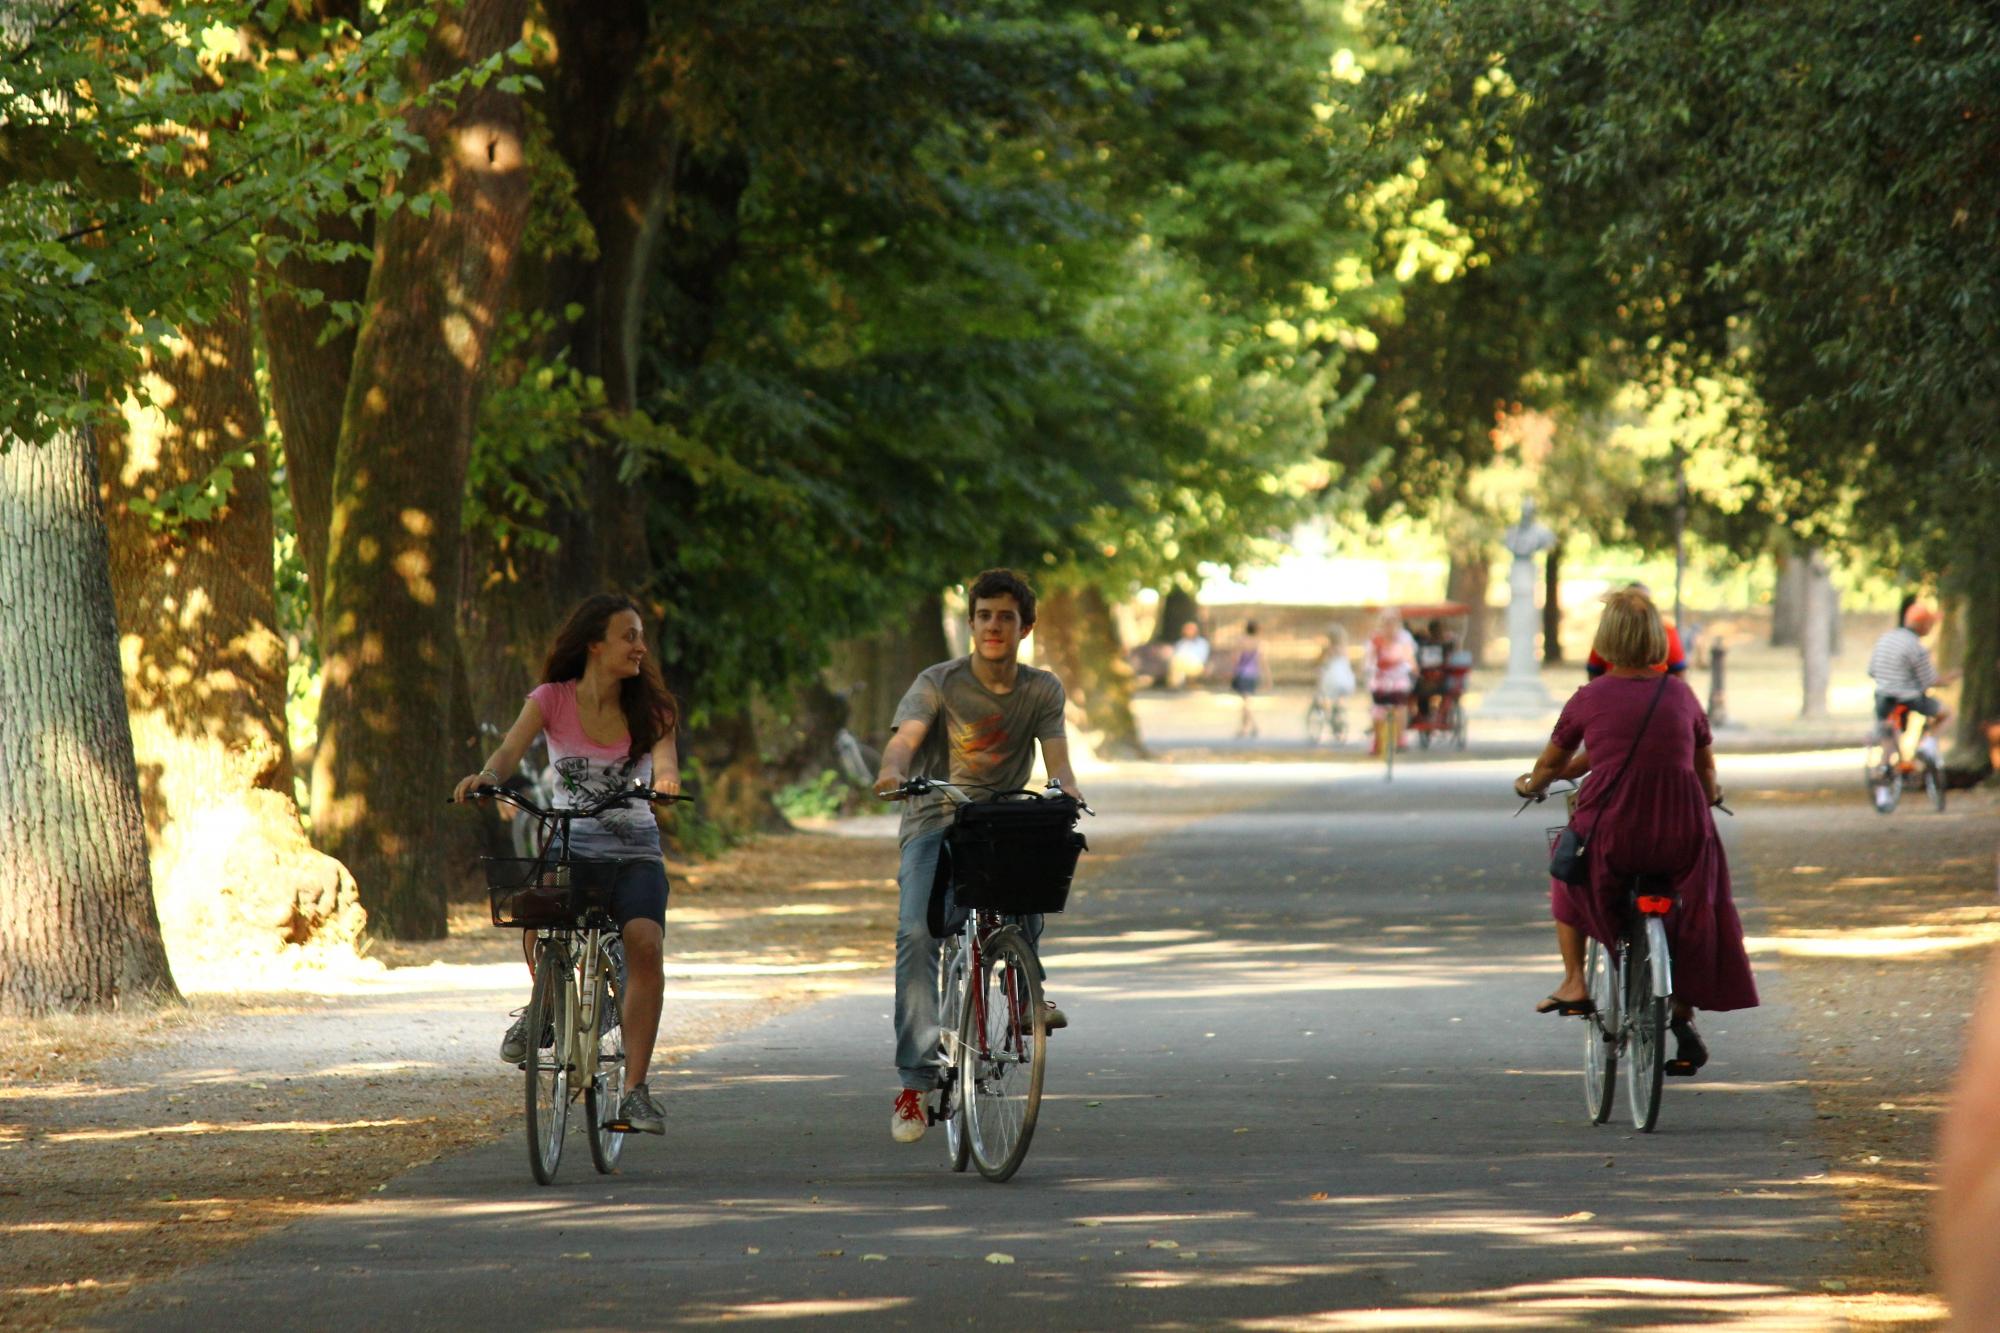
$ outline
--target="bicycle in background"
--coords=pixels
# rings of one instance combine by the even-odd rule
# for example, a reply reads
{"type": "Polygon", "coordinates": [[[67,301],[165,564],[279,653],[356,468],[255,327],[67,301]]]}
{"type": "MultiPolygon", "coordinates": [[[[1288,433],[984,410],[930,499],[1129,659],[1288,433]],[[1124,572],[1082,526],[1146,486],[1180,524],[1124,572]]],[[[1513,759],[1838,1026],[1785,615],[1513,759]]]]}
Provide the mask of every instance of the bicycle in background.
{"type": "Polygon", "coordinates": [[[1872,805],[1881,815],[1891,813],[1898,807],[1906,785],[1921,784],[1934,810],[1941,813],[1947,804],[1945,780],[1933,724],[1928,718],[1912,755],[1905,757],[1902,742],[1912,710],[1908,704],[1896,703],[1887,718],[1880,721],[1864,753],[1864,783],[1872,805]]]}
{"type": "Polygon", "coordinates": [[[521,821],[542,832],[536,853],[527,857],[483,857],[493,926],[534,932],[530,964],[534,979],[526,1021],[525,1088],[526,1133],[531,1171],[538,1184],[552,1185],[563,1153],[571,1104],[581,1098],[593,1163],[600,1173],[611,1173],[619,1163],[627,1131],[617,1118],[627,1072],[620,1021],[626,979],[620,930],[602,894],[619,863],[573,859],[568,848],[571,821],[592,818],[635,800],[659,804],[693,799],[640,786],[615,791],[581,807],[553,809],[539,806],[508,786],[474,787],[470,799],[497,799],[516,807],[521,821]]]}

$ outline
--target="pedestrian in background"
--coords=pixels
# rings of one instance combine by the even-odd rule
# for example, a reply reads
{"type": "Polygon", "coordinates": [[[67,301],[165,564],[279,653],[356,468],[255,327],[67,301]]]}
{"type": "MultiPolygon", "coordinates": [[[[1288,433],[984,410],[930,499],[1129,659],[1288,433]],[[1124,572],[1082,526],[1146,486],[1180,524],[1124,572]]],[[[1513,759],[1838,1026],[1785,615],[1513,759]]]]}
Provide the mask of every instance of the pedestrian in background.
{"type": "Polygon", "coordinates": [[[1230,688],[1240,698],[1241,706],[1237,738],[1254,737],[1259,734],[1251,706],[1252,697],[1269,683],[1268,667],[1265,661],[1257,621],[1247,621],[1232,671],[1230,688]]]}

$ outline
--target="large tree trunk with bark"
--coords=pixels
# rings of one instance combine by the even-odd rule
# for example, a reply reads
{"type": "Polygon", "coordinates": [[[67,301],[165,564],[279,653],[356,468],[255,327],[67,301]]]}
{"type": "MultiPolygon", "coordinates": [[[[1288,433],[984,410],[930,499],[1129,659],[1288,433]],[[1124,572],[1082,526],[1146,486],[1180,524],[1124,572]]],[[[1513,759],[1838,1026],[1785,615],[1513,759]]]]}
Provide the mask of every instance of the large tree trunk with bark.
{"type": "Polygon", "coordinates": [[[1488,599],[1491,565],[1483,551],[1453,551],[1449,560],[1446,595],[1448,600],[1465,603],[1471,607],[1463,647],[1477,664],[1483,661],[1489,637],[1488,599]]]}
{"type": "Polygon", "coordinates": [[[1954,766],[1982,773],[1990,768],[1994,736],[1989,729],[2000,722],[2000,557],[1969,542],[1946,580],[1946,589],[1954,598],[1960,648],[1959,664],[1964,672],[1956,715],[1953,754],[1954,766]]]}
{"type": "Polygon", "coordinates": [[[151,396],[167,411],[127,403],[125,431],[105,433],[100,442],[126,694],[151,846],[153,883],[167,942],[174,958],[251,956],[305,943],[350,948],[364,924],[354,882],[340,863],[312,849],[295,808],[286,717],[286,648],[276,623],[271,505],[262,414],[255,386],[247,281],[238,281],[209,326],[186,330],[179,350],[149,366],[151,396]],[[205,521],[188,521],[160,534],[126,504],[209,478],[218,466],[232,469],[226,508],[205,521]]]}
{"type": "Polygon", "coordinates": [[[1563,612],[1560,595],[1561,568],[1565,542],[1559,536],[1545,554],[1544,573],[1544,593],[1542,609],[1543,661],[1544,665],[1560,665],[1564,660],[1561,639],[1563,612]]]}
{"type": "Polygon", "coordinates": [[[94,445],[84,436],[66,432],[38,448],[12,443],[0,456],[0,868],[0,1012],[14,1017],[98,1009],[175,994],[153,900],[137,774],[125,706],[94,445]]]}
{"type": "MultiPolygon", "coordinates": [[[[663,99],[642,95],[640,65],[653,47],[651,10],[637,0],[563,0],[545,6],[558,54],[542,104],[555,146],[577,184],[575,202],[591,225],[595,254],[563,253],[545,261],[525,257],[515,278],[512,304],[523,311],[581,310],[580,316],[531,352],[546,359],[566,353],[569,365],[602,381],[607,417],[622,418],[638,407],[639,329],[671,183],[663,99]]],[[[553,552],[473,540],[467,547],[474,582],[463,599],[461,634],[480,670],[472,681],[474,707],[481,717],[501,725],[511,720],[523,691],[537,681],[542,653],[567,608],[593,592],[642,590],[653,574],[645,516],[647,490],[618,477],[620,459],[609,433],[599,433],[579,460],[588,499],[547,518],[559,545],[553,552]]]]}
{"type": "MultiPolygon", "coordinates": [[[[376,251],[342,424],[328,551],[323,650],[325,669],[313,787],[315,834],[356,876],[372,930],[403,939],[442,936],[449,868],[439,840],[452,773],[449,710],[461,578],[461,508],[478,392],[527,209],[529,183],[523,155],[521,106],[495,83],[467,92],[456,107],[419,111],[412,124],[432,147],[400,185],[406,195],[441,188],[451,206],[422,219],[402,209],[378,226],[376,251]]],[[[440,15],[417,72],[420,86],[504,49],[520,37],[526,0],[467,0],[463,8],[440,1],[440,15]]]]}
{"type": "MultiPolygon", "coordinates": [[[[295,256],[258,277],[260,315],[270,377],[271,405],[279,425],[284,451],[284,471],[317,634],[324,604],[327,547],[331,525],[334,473],[342,418],[353,365],[356,332],[349,327],[327,337],[327,303],[363,301],[371,265],[365,258],[336,263],[317,263],[295,256]],[[294,291],[319,291],[325,302],[308,309],[294,291]]],[[[321,237],[366,243],[365,226],[343,215],[322,220],[321,237]]]]}
{"type": "MultiPolygon", "coordinates": [[[[272,404],[285,451],[285,480],[293,510],[299,553],[305,569],[316,635],[323,606],[326,552],[332,512],[332,489],[340,427],[353,364],[355,332],[350,326],[328,336],[329,310],[334,303],[358,304],[365,299],[371,261],[364,255],[337,261],[314,260],[295,250],[277,265],[261,267],[255,277],[272,404]],[[319,298],[309,307],[300,295],[317,292],[319,298]]],[[[271,45],[296,50],[314,48],[326,34],[347,32],[362,19],[360,0],[288,0],[287,26],[271,36],[271,45]]],[[[372,220],[335,212],[316,219],[316,241],[366,247],[371,237],[372,220]]],[[[298,243],[306,239],[279,225],[272,232],[298,243]]]]}
{"type": "Polygon", "coordinates": [[[1065,687],[1071,731],[1094,753],[1104,758],[1137,759],[1148,757],[1132,710],[1133,673],[1124,655],[1110,607],[1099,588],[1089,585],[1079,588],[1057,587],[1045,591],[1040,598],[1032,641],[1037,658],[1058,676],[1065,687]]]}

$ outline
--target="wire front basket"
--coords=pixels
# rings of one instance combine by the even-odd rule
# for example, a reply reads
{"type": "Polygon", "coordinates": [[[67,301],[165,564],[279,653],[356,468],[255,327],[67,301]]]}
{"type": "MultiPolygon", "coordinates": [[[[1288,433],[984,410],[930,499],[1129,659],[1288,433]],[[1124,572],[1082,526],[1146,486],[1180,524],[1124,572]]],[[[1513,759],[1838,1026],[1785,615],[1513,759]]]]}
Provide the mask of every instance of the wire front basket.
{"type": "Polygon", "coordinates": [[[576,916],[569,866],[549,862],[546,858],[490,857],[481,857],[488,888],[492,924],[496,927],[538,929],[564,925],[576,916]]]}

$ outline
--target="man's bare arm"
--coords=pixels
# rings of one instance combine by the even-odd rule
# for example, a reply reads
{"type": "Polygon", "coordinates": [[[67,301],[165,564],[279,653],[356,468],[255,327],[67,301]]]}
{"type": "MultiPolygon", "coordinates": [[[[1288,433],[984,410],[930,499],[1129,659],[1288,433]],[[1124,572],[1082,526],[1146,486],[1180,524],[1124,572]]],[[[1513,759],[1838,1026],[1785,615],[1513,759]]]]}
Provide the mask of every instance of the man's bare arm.
{"type": "Polygon", "coordinates": [[[878,796],[890,795],[907,780],[909,767],[929,730],[928,724],[917,720],[909,720],[899,726],[883,751],[881,763],[874,789],[878,796]]]}
{"type": "Polygon", "coordinates": [[[1085,801],[1071,764],[1067,738],[1041,740],[1042,754],[1048,775],[1060,783],[1065,792],[1080,802],[1085,801]]]}

